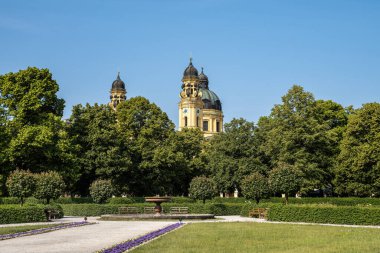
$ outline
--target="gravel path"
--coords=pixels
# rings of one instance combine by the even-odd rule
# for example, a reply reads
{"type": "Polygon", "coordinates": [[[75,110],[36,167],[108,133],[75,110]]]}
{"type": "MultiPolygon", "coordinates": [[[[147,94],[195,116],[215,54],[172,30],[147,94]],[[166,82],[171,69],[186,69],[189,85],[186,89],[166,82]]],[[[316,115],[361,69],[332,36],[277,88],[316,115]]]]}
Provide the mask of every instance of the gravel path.
{"type": "MultiPolygon", "coordinates": [[[[37,235],[23,237],[0,241],[0,252],[9,253],[81,253],[92,253],[98,250],[109,247],[115,244],[143,235],[147,233],[164,227],[175,222],[165,222],[135,221],[124,222],[116,221],[98,221],[93,218],[89,218],[89,222],[96,220],[97,224],[65,229],[37,235]]],[[[84,218],[76,219],[71,218],[70,221],[82,221],[84,218]]]]}

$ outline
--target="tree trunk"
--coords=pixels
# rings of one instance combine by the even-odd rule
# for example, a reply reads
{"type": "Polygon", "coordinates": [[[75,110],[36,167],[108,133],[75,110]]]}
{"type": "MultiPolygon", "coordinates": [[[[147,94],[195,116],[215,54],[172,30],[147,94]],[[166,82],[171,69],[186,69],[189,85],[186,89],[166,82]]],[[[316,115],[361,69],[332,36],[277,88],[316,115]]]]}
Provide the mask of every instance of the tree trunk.
{"type": "Polygon", "coordinates": [[[203,199],[203,204],[205,204],[205,201],[207,200],[203,199]]]}
{"type": "Polygon", "coordinates": [[[285,193],[285,204],[287,205],[288,204],[288,200],[289,194],[287,193],[285,193]]]}
{"type": "Polygon", "coordinates": [[[256,204],[259,204],[260,198],[255,198],[256,202],[256,204]]]}

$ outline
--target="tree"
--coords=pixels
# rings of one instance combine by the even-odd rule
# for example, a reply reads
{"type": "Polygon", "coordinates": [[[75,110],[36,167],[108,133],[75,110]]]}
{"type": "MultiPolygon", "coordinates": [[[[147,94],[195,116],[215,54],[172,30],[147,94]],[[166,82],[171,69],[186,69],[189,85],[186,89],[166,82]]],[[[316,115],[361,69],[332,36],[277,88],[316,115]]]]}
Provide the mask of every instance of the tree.
{"type": "Polygon", "coordinates": [[[175,165],[178,164],[177,158],[181,158],[174,153],[172,148],[166,143],[170,136],[174,134],[174,125],[167,115],[156,105],[145,98],[141,97],[134,97],[118,105],[116,113],[118,130],[123,144],[129,148],[128,152],[131,159],[131,169],[129,174],[124,178],[128,178],[128,184],[131,194],[139,195],[154,194],[164,194],[171,191],[170,181],[180,169],[173,171],[175,165]],[[162,156],[176,157],[174,162],[162,156]]]}
{"type": "Polygon", "coordinates": [[[34,194],[35,197],[39,199],[46,199],[46,203],[49,204],[51,199],[56,199],[62,194],[65,187],[65,184],[62,177],[58,172],[53,171],[49,171],[47,172],[43,172],[37,175],[36,176],[37,181],[36,182],[36,190],[34,194]]]}
{"type": "Polygon", "coordinates": [[[269,174],[269,184],[271,191],[279,193],[285,193],[285,203],[288,204],[289,194],[299,191],[302,184],[302,175],[300,171],[293,166],[285,163],[279,163],[277,167],[272,170],[269,174]]]}
{"type": "Polygon", "coordinates": [[[312,94],[303,90],[303,87],[294,85],[283,98],[282,96],[282,104],[275,105],[271,113],[268,117],[261,117],[258,124],[255,134],[258,142],[260,159],[271,168],[276,167],[281,162],[290,164],[302,171],[305,178],[301,189],[303,193],[310,193],[317,189],[323,189],[331,187],[334,174],[332,169],[339,151],[339,144],[342,138],[342,133],[347,121],[348,112],[340,105],[332,101],[315,100],[312,94]]]}
{"type": "Polygon", "coordinates": [[[11,196],[16,197],[20,200],[20,204],[23,205],[24,203],[25,198],[32,196],[33,193],[35,189],[36,183],[35,177],[30,171],[20,170],[17,169],[10,174],[7,180],[6,184],[8,191],[11,196]]]}
{"type": "Polygon", "coordinates": [[[9,117],[12,119],[12,124],[18,126],[35,124],[38,125],[42,124],[51,115],[62,116],[64,107],[64,100],[57,97],[57,94],[59,87],[56,81],[52,79],[52,75],[48,69],[39,69],[35,67],[29,67],[25,70],[21,70],[16,73],[10,73],[0,76],[0,103],[1,107],[5,108],[9,117]]]}
{"type": "Polygon", "coordinates": [[[75,149],[67,135],[65,124],[61,119],[64,107],[64,100],[57,97],[59,86],[52,76],[48,69],[39,69],[34,67],[30,67],[15,73],[10,73],[0,76],[0,143],[2,148],[0,148],[0,174],[6,175],[15,168],[27,169],[34,173],[50,170],[54,170],[62,172],[67,182],[75,181],[77,172],[76,158],[73,154],[75,149]]]}
{"type": "Polygon", "coordinates": [[[241,184],[242,189],[242,193],[246,199],[253,199],[256,201],[257,205],[261,199],[268,196],[269,192],[268,179],[262,175],[257,172],[254,172],[254,173],[244,178],[241,184]]]}
{"type": "Polygon", "coordinates": [[[229,123],[225,124],[225,132],[213,136],[206,148],[206,156],[209,163],[209,172],[211,176],[216,183],[219,191],[224,192],[233,192],[236,188],[240,189],[240,184],[243,178],[253,172],[266,173],[266,168],[257,157],[257,144],[255,140],[254,132],[255,128],[253,123],[241,118],[239,119],[234,119],[229,123]]]}
{"type": "Polygon", "coordinates": [[[205,203],[206,199],[210,199],[214,197],[217,193],[216,187],[214,183],[211,179],[204,176],[200,176],[202,177],[197,177],[193,178],[190,184],[189,191],[191,198],[201,200],[205,203]]]}
{"type": "Polygon", "coordinates": [[[349,116],[347,128],[344,133],[340,148],[341,148],[336,169],[336,174],[335,183],[337,193],[344,196],[351,195],[363,197],[366,196],[380,196],[380,103],[369,103],[364,105],[349,116]]]}
{"type": "Polygon", "coordinates": [[[106,180],[98,179],[91,184],[90,189],[90,194],[93,199],[95,203],[104,203],[113,195],[114,191],[113,185],[112,184],[110,180],[106,180]]]}
{"type": "Polygon", "coordinates": [[[112,179],[114,183],[121,192],[125,191],[128,183],[131,177],[131,168],[132,170],[130,155],[128,151],[128,143],[125,142],[117,128],[116,113],[107,105],[92,105],[86,104],[85,106],[77,105],[73,107],[72,114],[69,120],[70,124],[67,127],[68,135],[73,141],[73,143],[79,147],[76,151],[75,155],[80,158],[78,161],[81,173],[77,182],[73,187],[73,192],[78,193],[83,196],[89,194],[89,185],[99,177],[112,179]]]}

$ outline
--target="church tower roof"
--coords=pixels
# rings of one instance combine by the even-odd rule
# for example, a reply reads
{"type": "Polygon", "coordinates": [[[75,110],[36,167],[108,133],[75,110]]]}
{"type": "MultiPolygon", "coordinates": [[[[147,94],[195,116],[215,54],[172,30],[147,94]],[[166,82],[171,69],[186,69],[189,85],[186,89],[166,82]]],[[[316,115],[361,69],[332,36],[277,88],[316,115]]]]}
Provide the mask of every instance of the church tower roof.
{"type": "Polygon", "coordinates": [[[185,70],[183,76],[182,81],[190,79],[191,80],[197,80],[198,78],[198,70],[193,66],[192,62],[192,58],[190,58],[190,61],[188,66],[185,70]]]}
{"type": "Polygon", "coordinates": [[[117,77],[115,81],[113,81],[112,86],[112,90],[125,90],[125,83],[121,80],[120,76],[120,72],[119,71],[117,77]]]}
{"type": "Polygon", "coordinates": [[[199,77],[199,81],[200,87],[201,88],[209,89],[208,88],[209,81],[207,75],[205,75],[203,71],[203,67],[200,69],[202,69],[201,72],[198,77],[199,77]]]}

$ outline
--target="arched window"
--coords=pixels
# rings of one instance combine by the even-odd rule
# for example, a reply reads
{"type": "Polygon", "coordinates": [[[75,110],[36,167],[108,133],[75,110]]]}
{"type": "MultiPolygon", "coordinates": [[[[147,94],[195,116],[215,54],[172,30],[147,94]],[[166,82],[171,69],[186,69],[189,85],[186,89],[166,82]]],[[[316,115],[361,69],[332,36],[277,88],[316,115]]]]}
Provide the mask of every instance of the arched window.
{"type": "Polygon", "coordinates": [[[186,115],[184,118],[184,124],[186,128],[188,124],[188,119],[186,115]]]}
{"type": "Polygon", "coordinates": [[[196,126],[199,127],[199,117],[197,115],[196,122],[196,126]]]}

